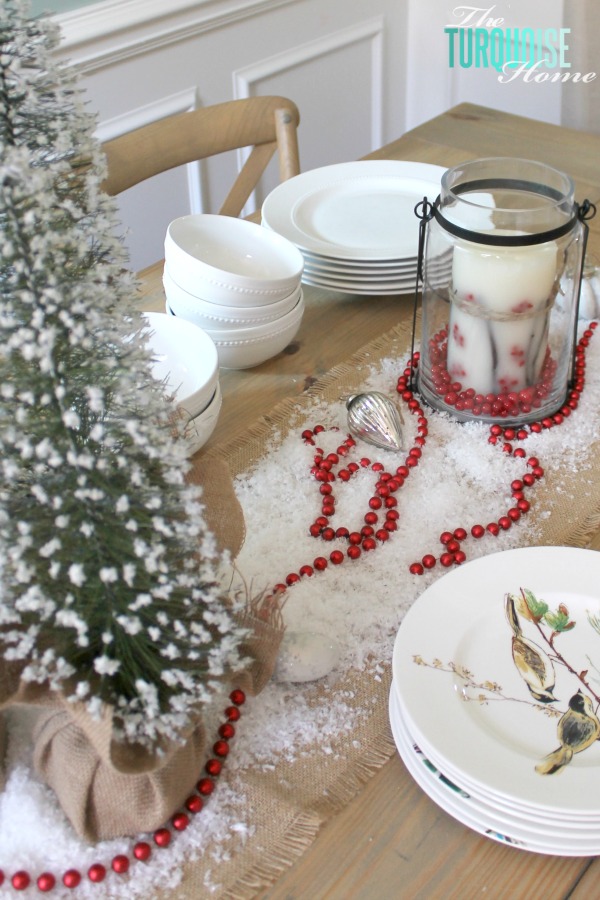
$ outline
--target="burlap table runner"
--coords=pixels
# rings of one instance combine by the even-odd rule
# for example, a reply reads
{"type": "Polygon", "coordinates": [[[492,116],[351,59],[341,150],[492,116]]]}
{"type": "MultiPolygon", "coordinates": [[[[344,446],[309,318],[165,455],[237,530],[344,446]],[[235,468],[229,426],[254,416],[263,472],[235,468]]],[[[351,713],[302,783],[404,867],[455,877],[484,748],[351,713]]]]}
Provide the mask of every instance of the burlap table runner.
{"type": "MultiPolygon", "coordinates": [[[[318,750],[293,762],[282,761],[273,772],[243,771],[239,773],[240,788],[246,802],[239,818],[252,825],[252,831],[243,848],[232,859],[219,861],[216,872],[214,860],[200,859],[185,865],[181,886],[173,892],[157,893],[157,898],[191,900],[207,896],[205,877],[208,869],[212,869],[212,880],[219,882],[220,888],[209,896],[239,900],[256,897],[307,849],[324,823],[347,804],[374,773],[395,751],[388,720],[389,668],[379,682],[370,675],[351,670],[343,675],[338,686],[353,694],[356,708],[371,709],[370,716],[359,719],[351,734],[342,734],[332,741],[332,753],[325,756],[318,750]]],[[[270,415],[259,421],[236,442],[216,448],[202,458],[205,465],[213,459],[225,460],[234,476],[247,470],[263,457],[275,434],[285,437],[315,398],[330,403],[360,387],[367,373],[378,361],[395,357],[404,362],[410,348],[411,325],[402,324],[368,345],[313,386],[299,399],[279,404],[270,415]]],[[[552,515],[541,522],[538,544],[574,546],[585,546],[600,526],[600,461],[596,461],[591,476],[581,481],[574,472],[570,478],[570,490],[553,497],[552,515]]],[[[545,500],[552,492],[552,483],[537,484],[531,515],[535,516],[535,505],[545,508],[545,500]]],[[[589,447],[589,456],[593,457],[595,448],[589,447]]]]}

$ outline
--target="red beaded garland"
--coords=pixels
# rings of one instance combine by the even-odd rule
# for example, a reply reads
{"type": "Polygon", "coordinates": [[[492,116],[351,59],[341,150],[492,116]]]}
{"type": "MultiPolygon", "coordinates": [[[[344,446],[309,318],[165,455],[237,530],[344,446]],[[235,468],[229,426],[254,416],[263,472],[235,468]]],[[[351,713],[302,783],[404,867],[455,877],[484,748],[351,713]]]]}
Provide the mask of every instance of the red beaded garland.
{"type": "Polygon", "coordinates": [[[165,827],[161,827],[155,831],[153,837],[154,841],[158,847],[165,848],[170,844],[172,835],[169,829],[165,827]]]}

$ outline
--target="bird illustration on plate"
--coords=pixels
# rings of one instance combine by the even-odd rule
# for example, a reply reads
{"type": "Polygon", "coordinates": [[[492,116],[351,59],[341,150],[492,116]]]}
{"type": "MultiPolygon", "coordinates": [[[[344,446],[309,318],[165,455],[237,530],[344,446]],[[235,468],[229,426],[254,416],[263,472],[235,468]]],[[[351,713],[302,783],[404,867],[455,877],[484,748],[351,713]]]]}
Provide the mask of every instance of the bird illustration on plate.
{"type": "Polygon", "coordinates": [[[553,774],[559,772],[570,763],[574,755],[590,747],[600,736],[600,721],[594,712],[592,700],[579,689],[569,700],[569,708],[560,719],[557,726],[557,733],[559,744],[558,748],[546,756],[544,760],[536,766],[536,771],[543,775],[553,774]]]}
{"type": "Polygon", "coordinates": [[[513,632],[512,643],[512,657],[518,672],[525,682],[533,698],[542,703],[549,703],[556,702],[553,692],[556,680],[554,666],[548,654],[538,645],[524,636],[516,609],[514,594],[507,593],[505,600],[506,615],[513,632]]]}

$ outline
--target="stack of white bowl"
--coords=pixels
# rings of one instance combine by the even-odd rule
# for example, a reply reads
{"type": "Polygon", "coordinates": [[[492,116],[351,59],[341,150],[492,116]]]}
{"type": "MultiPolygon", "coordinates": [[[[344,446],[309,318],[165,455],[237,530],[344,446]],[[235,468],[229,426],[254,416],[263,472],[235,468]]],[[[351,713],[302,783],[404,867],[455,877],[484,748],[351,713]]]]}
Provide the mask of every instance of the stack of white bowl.
{"type": "Polygon", "coordinates": [[[147,321],[147,345],[152,357],[152,372],[155,378],[163,384],[166,397],[174,403],[176,417],[184,423],[184,435],[188,456],[192,455],[206,443],[214,431],[221,407],[222,399],[219,381],[219,368],[217,351],[213,341],[203,330],[185,321],[159,313],[143,313],[147,321]]]}
{"type": "Polygon", "coordinates": [[[253,367],[280,353],[293,339],[299,329],[304,310],[301,282],[303,267],[303,256],[291,242],[277,234],[247,220],[208,214],[196,214],[178,218],[169,225],[165,241],[165,264],[163,280],[166,297],[166,310],[170,315],[192,322],[208,333],[216,345],[220,366],[236,369],[253,367]]]}

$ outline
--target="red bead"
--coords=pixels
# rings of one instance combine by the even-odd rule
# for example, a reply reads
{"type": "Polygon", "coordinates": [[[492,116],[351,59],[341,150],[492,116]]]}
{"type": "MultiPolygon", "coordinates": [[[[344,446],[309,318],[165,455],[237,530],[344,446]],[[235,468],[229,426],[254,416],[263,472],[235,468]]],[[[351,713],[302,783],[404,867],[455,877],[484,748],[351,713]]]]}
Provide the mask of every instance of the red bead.
{"type": "Polygon", "coordinates": [[[335,536],[335,532],[333,528],[329,527],[323,529],[321,536],[324,540],[329,541],[334,540],[335,536]]]}
{"type": "Polygon", "coordinates": [[[375,525],[378,521],[378,515],[374,512],[365,513],[364,520],[368,525],[375,525]]]}
{"type": "Polygon", "coordinates": [[[217,740],[213,746],[213,751],[217,756],[222,757],[227,757],[230,748],[226,740],[217,740]]]}
{"type": "Polygon", "coordinates": [[[3,870],[0,869],[0,884],[1,886],[4,882],[5,876],[3,870]]]}
{"type": "Polygon", "coordinates": [[[450,541],[452,540],[453,536],[451,532],[447,531],[444,531],[440,536],[440,542],[445,545],[450,541]]]}
{"type": "Polygon", "coordinates": [[[206,772],[213,777],[217,777],[220,773],[222,769],[222,761],[212,758],[206,761],[205,768],[206,772]]]}
{"type": "Polygon", "coordinates": [[[81,882],[81,874],[78,870],[74,869],[68,869],[64,874],[62,879],[63,883],[67,888],[72,889],[78,886],[81,882]]]}
{"type": "Polygon", "coordinates": [[[499,535],[500,527],[497,522],[491,522],[486,526],[486,530],[491,534],[495,536],[499,535]]]}
{"type": "Polygon", "coordinates": [[[529,511],[530,507],[530,503],[526,500],[524,499],[520,499],[517,503],[517,507],[521,512],[525,512],[529,511]]]}
{"type": "Polygon", "coordinates": [[[373,538],[369,537],[363,540],[362,546],[365,551],[370,551],[376,549],[376,542],[373,538]]]}
{"type": "Polygon", "coordinates": [[[386,519],[389,520],[398,520],[400,517],[400,513],[395,509],[391,509],[386,511],[386,519]]]}
{"type": "Polygon", "coordinates": [[[88,870],[88,879],[94,883],[100,883],[105,879],[106,875],[106,868],[101,864],[97,863],[92,865],[88,870]]]}
{"type": "Polygon", "coordinates": [[[457,540],[453,539],[446,544],[446,548],[448,552],[453,553],[460,549],[460,544],[457,540]]]}
{"type": "Polygon", "coordinates": [[[288,586],[292,586],[300,581],[300,576],[295,573],[291,573],[286,576],[286,583],[288,586]]]}
{"type": "Polygon", "coordinates": [[[452,565],[454,561],[454,557],[452,553],[449,552],[445,552],[440,555],[440,562],[443,567],[448,567],[452,565]]]}
{"type": "Polygon", "coordinates": [[[369,507],[373,510],[377,510],[381,508],[382,504],[382,500],[380,496],[374,496],[369,499],[369,507]]]}
{"type": "Polygon", "coordinates": [[[141,841],[136,843],[133,849],[133,854],[135,858],[139,861],[145,861],[149,859],[151,855],[152,851],[151,847],[146,841],[141,841]]]}
{"type": "Polygon", "coordinates": [[[526,473],[523,477],[522,479],[524,484],[529,487],[533,486],[534,483],[535,485],[535,476],[531,473],[526,473]]]}
{"type": "Polygon", "coordinates": [[[516,479],[511,482],[511,489],[514,491],[521,491],[523,488],[523,483],[520,479],[516,479]]]}
{"type": "Polygon", "coordinates": [[[13,875],[11,881],[12,885],[15,890],[25,890],[29,885],[31,880],[29,875],[25,870],[20,870],[13,875]]]}
{"type": "Polygon", "coordinates": [[[361,529],[361,534],[362,538],[367,537],[372,537],[375,532],[374,533],[374,528],[370,525],[366,524],[368,525],[364,525],[361,529]]]}
{"type": "Polygon", "coordinates": [[[240,689],[235,689],[229,694],[229,699],[237,706],[244,705],[246,698],[244,691],[240,689]]]}
{"type": "Polygon", "coordinates": [[[173,827],[178,831],[184,831],[189,825],[190,821],[188,816],[184,812],[179,812],[174,815],[171,820],[173,827]]]}
{"type": "Polygon", "coordinates": [[[328,564],[327,560],[323,557],[317,557],[313,562],[314,568],[318,571],[322,571],[326,569],[328,564]]]}
{"type": "Polygon", "coordinates": [[[168,847],[171,841],[172,834],[168,829],[163,827],[154,832],[153,838],[156,845],[162,848],[168,847]]]}
{"type": "Polygon", "coordinates": [[[329,525],[329,520],[327,517],[323,516],[319,516],[315,521],[315,525],[320,526],[318,527],[323,528],[329,525]]]}
{"type": "Polygon", "coordinates": [[[213,792],[214,788],[214,782],[209,778],[204,777],[200,779],[196,786],[199,793],[204,796],[208,796],[213,792]]]}
{"type": "Polygon", "coordinates": [[[375,536],[379,541],[385,541],[389,540],[389,533],[384,527],[376,531],[375,536]]]}
{"type": "Polygon", "coordinates": [[[508,516],[503,516],[499,518],[498,523],[503,530],[507,530],[511,527],[512,523],[512,519],[508,516]]]}
{"type": "Polygon", "coordinates": [[[353,545],[359,545],[362,541],[362,535],[358,532],[351,532],[348,537],[349,543],[353,545]]]}
{"type": "Polygon", "coordinates": [[[321,527],[317,524],[315,523],[310,526],[309,531],[310,535],[314,537],[319,537],[321,533],[321,527]]]}
{"type": "Polygon", "coordinates": [[[371,464],[371,462],[369,458],[364,457],[360,459],[360,465],[364,468],[368,468],[371,464]]]}
{"type": "Polygon", "coordinates": [[[386,531],[391,532],[396,531],[398,526],[396,520],[391,519],[387,519],[384,523],[383,527],[386,531]]]}
{"type": "Polygon", "coordinates": [[[507,512],[508,517],[514,522],[518,521],[521,514],[518,508],[512,506],[507,512]]]}
{"type": "Polygon", "coordinates": [[[313,436],[313,432],[312,431],[307,429],[302,432],[301,436],[304,440],[311,441],[313,436]]]}
{"type": "Polygon", "coordinates": [[[471,533],[474,538],[479,539],[484,536],[485,530],[483,526],[479,524],[477,524],[471,527],[471,533]]]}
{"type": "Polygon", "coordinates": [[[458,528],[454,530],[454,536],[458,541],[462,541],[466,539],[467,537],[467,533],[465,529],[463,528],[458,528]]]}
{"type": "Polygon", "coordinates": [[[516,457],[523,458],[526,456],[525,451],[523,448],[519,447],[520,448],[516,448],[513,455],[516,457]]]}
{"type": "Polygon", "coordinates": [[[314,573],[314,568],[308,565],[304,565],[300,568],[299,573],[300,575],[306,577],[311,577],[314,573]]]}
{"type": "Polygon", "coordinates": [[[528,467],[533,468],[539,465],[539,461],[537,457],[533,456],[528,459],[527,463],[528,467]]]}
{"type": "Polygon", "coordinates": [[[118,874],[123,874],[127,872],[130,864],[127,855],[120,854],[115,856],[112,861],[111,864],[113,871],[118,874]]]}
{"type": "Polygon", "coordinates": [[[50,873],[46,872],[40,875],[37,880],[37,885],[38,889],[42,892],[47,892],[53,890],[56,884],[56,879],[54,875],[50,873]]]}
{"type": "Polygon", "coordinates": [[[344,560],[344,554],[338,550],[334,550],[330,555],[330,559],[333,564],[337,565],[341,564],[344,560]]]}
{"type": "Polygon", "coordinates": [[[219,728],[218,732],[221,738],[225,740],[229,740],[235,736],[235,730],[234,726],[229,723],[223,723],[219,728]]]}
{"type": "Polygon", "coordinates": [[[436,563],[436,557],[431,554],[426,554],[422,559],[422,563],[425,569],[429,569],[433,568],[436,563]]]}
{"type": "Polygon", "coordinates": [[[347,552],[348,557],[353,560],[357,559],[361,556],[362,552],[359,546],[353,544],[348,547],[347,552]]]}
{"type": "Polygon", "coordinates": [[[414,562],[409,567],[410,573],[414,575],[422,575],[424,570],[422,564],[414,562]]]}
{"type": "Polygon", "coordinates": [[[241,712],[236,706],[230,706],[225,709],[224,713],[230,721],[234,722],[239,720],[241,716],[241,712]]]}
{"type": "Polygon", "coordinates": [[[465,562],[466,560],[466,554],[461,550],[460,550],[454,553],[454,562],[459,565],[465,562]]]}
{"type": "Polygon", "coordinates": [[[203,802],[201,798],[197,795],[190,795],[185,802],[185,806],[188,811],[194,814],[198,813],[202,810],[203,806],[203,802]]]}
{"type": "Polygon", "coordinates": [[[328,496],[332,494],[333,489],[330,484],[321,484],[319,488],[320,493],[323,495],[328,496]]]}

